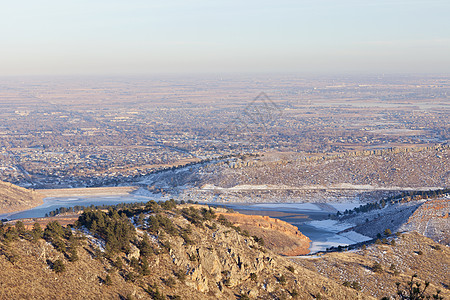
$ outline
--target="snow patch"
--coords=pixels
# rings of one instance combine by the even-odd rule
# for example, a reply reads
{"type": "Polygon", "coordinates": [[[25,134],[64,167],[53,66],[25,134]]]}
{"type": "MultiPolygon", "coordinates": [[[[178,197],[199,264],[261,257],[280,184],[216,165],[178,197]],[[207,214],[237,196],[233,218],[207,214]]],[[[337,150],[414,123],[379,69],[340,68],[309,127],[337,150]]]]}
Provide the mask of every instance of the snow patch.
{"type": "Polygon", "coordinates": [[[350,228],[354,226],[354,224],[341,222],[334,220],[326,219],[328,220],[320,220],[308,222],[307,224],[314,227],[331,232],[336,233],[340,232],[346,229],[350,228]]]}
{"type": "Polygon", "coordinates": [[[349,232],[344,232],[339,234],[339,235],[344,237],[352,241],[354,242],[352,244],[363,242],[373,239],[371,238],[361,234],[354,231],[347,231],[349,232]]]}
{"type": "Polygon", "coordinates": [[[250,207],[272,209],[279,210],[283,209],[292,210],[297,210],[304,211],[302,210],[315,211],[322,211],[322,209],[313,203],[263,203],[259,204],[254,204],[250,207]]]}
{"type": "Polygon", "coordinates": [[[341,203],[327,202],[327,204],[333,207],[337,210],[342,212],[346,210],[351,210],[362,205],[362,203],[360,202],[351,202],[341,203]]]}
{"type": "Polygon", "coordinates": [[[312,242],[310,248],[309,248],[312,253],[321,251],[325,251],[328,248],[342,246],[346,246],[365,241],[371,240],[371,238],[360,234],[353,231],[343,233],[334,235],[326,240],[327,241],[322,241],[312,242]]]}

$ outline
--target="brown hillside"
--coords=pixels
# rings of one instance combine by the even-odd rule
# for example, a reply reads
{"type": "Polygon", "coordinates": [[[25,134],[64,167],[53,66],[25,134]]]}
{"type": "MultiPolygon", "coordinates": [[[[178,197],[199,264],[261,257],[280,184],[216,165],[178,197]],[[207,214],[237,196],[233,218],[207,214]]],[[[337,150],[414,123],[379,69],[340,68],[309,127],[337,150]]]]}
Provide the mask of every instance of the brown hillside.
{"type": "Polygon", "coordinates": [[[38,193],[34,191],[23,188],[10,183],[0,181],[0,214],[23,210],[32,208],[39,205],[43,203],[43,196],[38,193]]]}
{"type": "MultiPolygon", "coordinates": [[[[91,236],[86,237],[77,248],[78,260],[71,262],[67,256],[50,244],[41,239],[36,242],[29,241],[22,237],[14,240],[0,239],[0,299],[152,299],[239,299],[244,295],[252,299],[361,299],[375,299],[368,295],[346,287],[317,273],[295,264],[288,259],[277,255],[261,246],[250,237],[243,235],[233,228],[223,224],[216,219],[204,220],[200,223],[191,223],[176,211],[165,211],[157,213],[169,219],[176,231],[183,232],[184,236],[160,229],[157,234],[149,234],[152,251],[143,258],[141,252],[136,247],[148,232],[144,227],[137,229],[138,234],[128,253],[107,254],[98,249],[99,240],[91,236]],[[149,273],[142,274],[139,266],[133,266],[133,257],[148,261],[149,273]],[[53,270],[50,265],[60,258],[65,266],[65,271],[58,273],[53,270]],[[156,298],[154,292],[157,288],[163,298],[156,298]],[[117,266],[116,260],[121,260],[121,267],[117,266]],[[108,276],[110,283],[104,282],[108,276]]],[[[74,243],[70,239],[63,243],[74,243]]],[[[156,215],[151,213],[146,216],[156,215]]]]}
{"type": "Polygon", "coordinates": [[[404,284],[411,279],[412,274],[417,274],[419,282],[428,281],[432,284],[427,290],[429,294],[435,293],[437,289],[441,291],[441,295],[446,299],[450,299],[450,251],[449,247],[443,246],[416,232],[403,233],[400,237],[391,237],[387,239],[389,244],[372,245],[363,250],[328,253],[315,258],[307,259],[303,258],[293,259],[298,264],[342,284],[346,281],[359,283],[362,292],[372,295],[379,299],[396,293],[396,282],[404,284]],[[373,267],[375,261],[381,265],[382,272],[374,272],[373,267]],[[390,245],[394,239],[394,245],[390,245]]]}

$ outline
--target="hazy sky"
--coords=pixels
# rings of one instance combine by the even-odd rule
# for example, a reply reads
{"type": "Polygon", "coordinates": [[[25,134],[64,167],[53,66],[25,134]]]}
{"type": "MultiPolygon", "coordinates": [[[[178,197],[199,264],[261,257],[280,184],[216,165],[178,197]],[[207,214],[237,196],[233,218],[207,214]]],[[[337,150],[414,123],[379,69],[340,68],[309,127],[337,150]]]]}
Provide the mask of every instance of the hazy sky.
{"type": "Polygon", "coordinates": [[[364,73],[450,73],[450,0],[438,0],[315,0],[307,1],[297,0],[259,1],[247,0],[161,0],[157,1],[121,0],[29,0],[1,1],[0,12],[0,75],[36,74],[123,74],[170,72],[270,72],[345,73],[353,72],[364,73]]]}

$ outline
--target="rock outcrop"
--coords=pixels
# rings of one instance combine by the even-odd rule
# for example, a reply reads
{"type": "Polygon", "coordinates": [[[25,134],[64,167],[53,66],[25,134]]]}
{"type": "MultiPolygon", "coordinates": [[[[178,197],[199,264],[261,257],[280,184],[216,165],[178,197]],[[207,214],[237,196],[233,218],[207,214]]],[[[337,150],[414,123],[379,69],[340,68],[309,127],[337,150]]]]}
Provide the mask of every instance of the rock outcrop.
{"type": "Polygon", "coordinates": [[[219,289],[223,289],[224,284],[228,287],[233,287],[248,279],[251,273],[260,273],[264,268],[269,267],[273,259],[270,254],[265,255],[263,252],[251,250],[258,248],[258,244],[250,238],[245,238],[234,230],[230,230],[226,228],[218,228],[211,237],[211,242],[219,247],[212,248],[210,243],[191,245],[183,248],[183,241],[179,239],[175,239],[171,241],[172,247],[170,251],[174,264],[184,269],[191,278],[185,283],[201,292],[208,292],[212,286],[219,284],[219,289]]]}
{"type": "Polygon", "coordinates": [[[250,235],[259,237],[263,239],[266,247],[278,254],[289,256],[303,255],[309,253],[309,247],[311,240],[300,232],[298,228],[284,221],[266,216],[251,215],[247,215],[236,213],[217,213],[222,215],[234,225],[239,226],[242,230],[246,230],[250,235]]]}

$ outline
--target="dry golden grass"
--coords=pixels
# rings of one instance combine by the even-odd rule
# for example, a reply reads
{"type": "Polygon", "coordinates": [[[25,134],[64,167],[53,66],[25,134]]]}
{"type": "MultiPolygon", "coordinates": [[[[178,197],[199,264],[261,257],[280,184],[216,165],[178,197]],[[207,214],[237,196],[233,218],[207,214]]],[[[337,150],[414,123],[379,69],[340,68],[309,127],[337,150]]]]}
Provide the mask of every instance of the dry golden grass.
{"type": "Polygon", "coordinates": [[[22,210],[29,209],[39,205],[43,203],[43,195],[34,191],[23,188],[10,183],[0,181],[0,214],[12,212],[22,210]]]}

